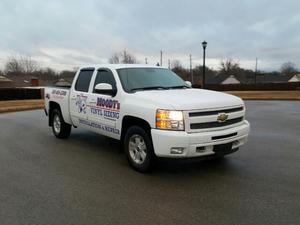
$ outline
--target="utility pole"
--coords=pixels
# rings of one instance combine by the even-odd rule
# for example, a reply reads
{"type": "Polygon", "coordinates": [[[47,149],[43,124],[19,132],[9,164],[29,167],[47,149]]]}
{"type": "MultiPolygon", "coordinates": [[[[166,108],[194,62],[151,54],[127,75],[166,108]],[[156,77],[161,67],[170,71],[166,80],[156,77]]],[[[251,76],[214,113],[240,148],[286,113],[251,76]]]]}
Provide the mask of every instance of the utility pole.
{"type": "Polygon", "coordinates": [[[146,57],[145,60],[145,64],[148,64],[148,61],[146,57]]]}
{"type": "Polygon", "coordinates": [[[189,55],[190,61],[190,76],[191,82],[193,85],[193,75],[192,62],[192,55],[191,54],[189,55]]]}
{"type": "Polygon", "coordinates": [[[255,74],[254,81],[256,85],[257,79],[257,65],[258,61],[256,56],[255,70],[255,74]]]}
{"type": "Polygon", "coordinates": [[[205,41],[202,42],[203,52],[203,77],[202,88],[206,87],[205,86],[205,59],[206,53],[205,55],[206,52],[207,42],[205,41]]]}
{"type": "Polygon", "coordinates": [[[160,66],[162,66],[162,57],[163,53],[164,52],[160,51],[160,66]]]}
{"type": "Polygon", "coordinates": [[[171,67],[171,63],[169,58],[168,60],[168,69],[172,68],[171,67]]]}

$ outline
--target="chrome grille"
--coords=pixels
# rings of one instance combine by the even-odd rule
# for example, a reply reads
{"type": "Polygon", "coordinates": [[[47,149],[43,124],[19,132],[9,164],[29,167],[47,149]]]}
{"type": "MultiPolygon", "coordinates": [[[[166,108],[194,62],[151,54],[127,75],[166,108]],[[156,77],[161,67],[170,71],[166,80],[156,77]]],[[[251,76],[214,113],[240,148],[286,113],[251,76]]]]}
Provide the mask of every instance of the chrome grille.
{"type": "Polygon", "coordinates": [[[208,116],[206,115],[218,115],[220,113],[229,113],[241,111],[243,110],[243,107],[236,107],[238,108],[225,109],[221,110],[209,111],[197,112],[193,112],[189,113],[189,117],[208,116]]]}
{"type": "Polygon", "coordinates": [[[226,121],[221,123],[219,122],[212,122],[200,123],[196,123],[190,124],[190,128],[193,129],[200,129],[211,128],[222,127],[234,124],[242,121],[243,119],[243,117],[238,117],[240,118],[230,119],[226,121]]]}
{"type": "Polygon", "coordinates": [[[188,132],[202,132],[206,131],[226,129],[232,127],[233,127],[243,122],[244,118],[245,111],[243,106],[235,106],[233,107],[221,108],[206,110],[193,110],[185,112],[186,124],[187,133],[188,132]],[[224,114],[224,113],[228,116],[227,120],[222,122],[218,121],[218,117],[220,114],[224,114]]]}

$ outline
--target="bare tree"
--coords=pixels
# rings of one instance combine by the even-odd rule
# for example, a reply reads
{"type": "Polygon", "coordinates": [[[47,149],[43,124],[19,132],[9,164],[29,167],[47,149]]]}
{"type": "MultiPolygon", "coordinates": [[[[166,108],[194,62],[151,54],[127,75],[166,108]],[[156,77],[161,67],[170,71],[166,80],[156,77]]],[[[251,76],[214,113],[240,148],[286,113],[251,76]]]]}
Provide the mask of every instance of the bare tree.
{"type": "Polygon", "coordinates": [[[134,56],[131,54],[126,52],[126,50],[124,50],[122,54],[122,63],[129,64],[133,64],[137,63],[137,61],[135,57],[136,56],[134,56]]]}
{"type": "Polygon", "coordinates": [[[285,62],[287,63],[283,63],[280,69],[280,71],[282,74],[289,75],[294,74],[298,72],[294,63],[290,62],[285,62]]]}
{"type": "Polygon", "coordinates": [[[11,73],[22,73],[23,69],[22,70],[22,66],[18,59],[15,57],[10,57],[5,64],[5,66],[4,70],[6,74],[11,73]]]}
{"type": "Polygon", "coordinates": [[[118,53],[114,53],[111,57],[110,59],[109,57],[109,63],[114,64],[119,64],[120,62],[119,54],[118,53]]]}
{"type": "Polygon", "coordinates": [[[39,69],[38,64],[37,62],[30,57],[22,56],[20,56],[20,59],[19,59],[21,63],[22,69],[23,67],[23,72],[27,74],[32,73],[38,70],[39,69]]]}
{"type": "Polygon", "coordinates": [[[224,74],[232,74],[236,72],[240,67],[238,62],[233,60],[234,59],[227,59],[225,60],[221,60],[220,65],[220,72],[224,74]]]}
{"type": "Polygon", "coordinates": [[[131,64],[137,63],[137,61],[134,55],[133,55],[129,53],[125,50],[123,51],[118,53],[114,53],[109,60],[109,63],[116,64],[120,63],[131,64]]]}
{"type": "Polygon", "coordinates": [[[24,56],[15,57],[17,56],[11,56],[7,61],[5,65],[5,72],[6,74],[11,73],[26,73],[24,74],[32,73],[38,70],[39,69],[38,64],[37,62],[30,57],[24,56]]]}
{"type": "Polygon", "coordinates": [[[182,64],[179,60],[175,59],[177,60],[172,60],[171,64],[171,68],[173,69],[180,68],[181,70],[182,66],[182,64]]]}

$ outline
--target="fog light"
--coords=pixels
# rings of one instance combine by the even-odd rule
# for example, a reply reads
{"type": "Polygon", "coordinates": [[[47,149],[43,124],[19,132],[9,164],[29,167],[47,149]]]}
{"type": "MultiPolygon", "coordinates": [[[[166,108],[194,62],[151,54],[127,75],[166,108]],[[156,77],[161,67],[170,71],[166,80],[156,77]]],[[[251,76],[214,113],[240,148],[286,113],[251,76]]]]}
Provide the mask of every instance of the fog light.
{"type": "Polygon", "coordinates": [[[233,142],[233,147],[238,146],[240,144],[239,140],[237,140],[233,142]]]}
{"type": "Polygon", "coordinates": [[[196,152],[198,153],[202,153],[206,151],[204,150],[206,150],[204,146],[200,147],[196,147],[196,152]]]}
{"type": "Polygon", "coordinates": [[[173,154],[183,154],[184,148],[182,147],[175,147],[171,148],[171,149],[170,153],[173,154]]]}

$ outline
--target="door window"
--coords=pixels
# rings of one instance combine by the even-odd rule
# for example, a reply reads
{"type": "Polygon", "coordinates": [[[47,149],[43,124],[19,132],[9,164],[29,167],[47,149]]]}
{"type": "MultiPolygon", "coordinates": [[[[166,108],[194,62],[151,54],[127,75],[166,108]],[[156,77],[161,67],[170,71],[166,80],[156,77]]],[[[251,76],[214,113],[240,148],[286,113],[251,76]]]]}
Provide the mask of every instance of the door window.
{"type": "Polygon", "coordinates": [[[111,85],[112,85],[113,90],[114,89],[116,89],[116,82],[113,75],[111,71],[107,70],[98,70],[95,81],[93,91],[95,94],[95,86],[100,83],[107,83],[111,85]]]}
{"type": "Polygon", "coordinates": [[[75,86],[75,90],[78,91],[84,92],[88,92],[89,87],[90,83],[94,70],[81,70],[78,76],[75,86]]]}

